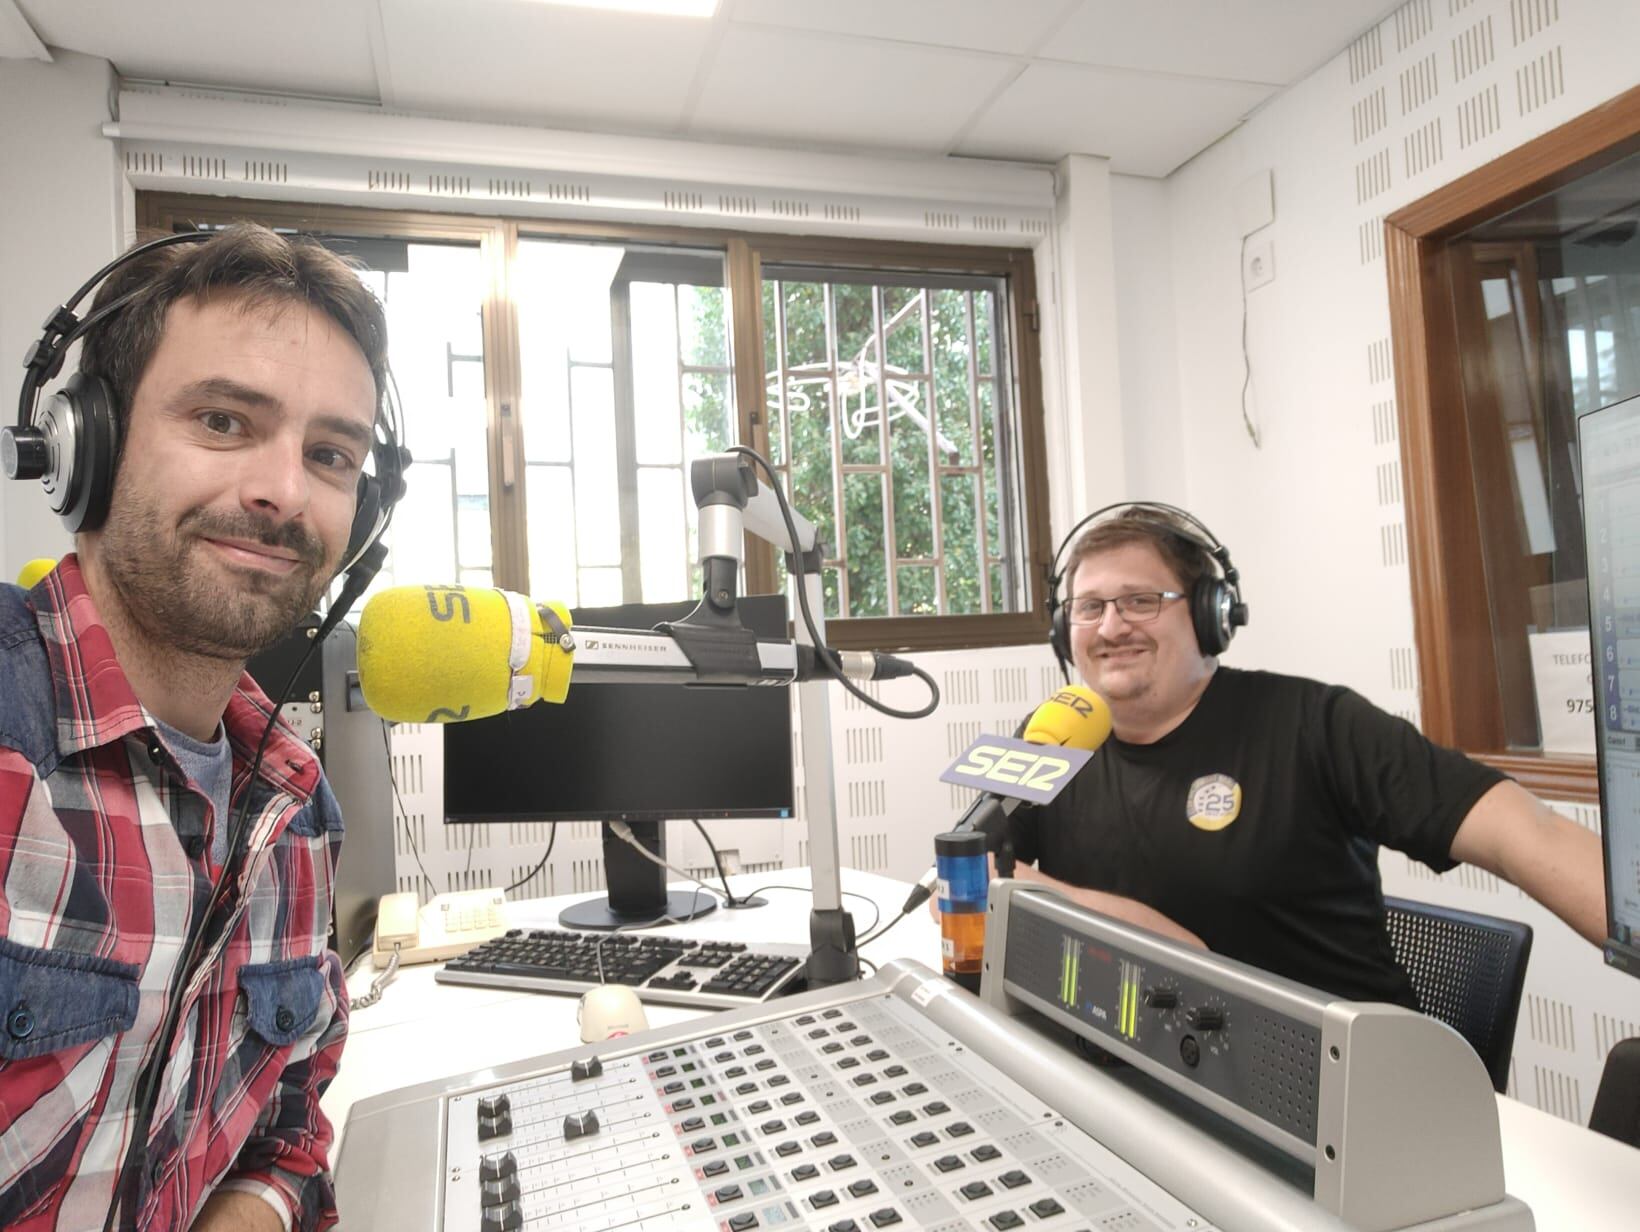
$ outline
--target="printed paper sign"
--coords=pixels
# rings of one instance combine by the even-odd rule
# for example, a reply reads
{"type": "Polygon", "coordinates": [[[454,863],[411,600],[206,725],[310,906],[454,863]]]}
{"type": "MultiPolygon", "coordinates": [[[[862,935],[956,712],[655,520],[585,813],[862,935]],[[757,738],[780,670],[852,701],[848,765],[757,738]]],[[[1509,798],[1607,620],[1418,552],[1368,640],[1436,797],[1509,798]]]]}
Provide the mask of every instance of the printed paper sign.
{"type": "Polygon", "coordinates": [[[1595,754],[1596,721],[1590,660],[1590,639],[1587,629],[1528,634],[1544,753],[1595,754]]]}

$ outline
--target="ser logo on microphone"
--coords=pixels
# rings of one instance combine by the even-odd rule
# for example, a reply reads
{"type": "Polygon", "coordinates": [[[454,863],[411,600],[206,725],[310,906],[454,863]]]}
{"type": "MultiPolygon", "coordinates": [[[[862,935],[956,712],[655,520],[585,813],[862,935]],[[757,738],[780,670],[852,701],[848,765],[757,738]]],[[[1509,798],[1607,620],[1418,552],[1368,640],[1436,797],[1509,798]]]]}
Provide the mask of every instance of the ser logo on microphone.
{"type": "Polygon", "coordinates": [[[1096,704],[1099,699],[1095,696],[1090,697],[1086,690],[1066,688],[1056,693],[1049,699],[1049,703],[1067,707],[1082,719],[1089,719],[1095,714],[1096,704]]]}
{"type": "Polygon", "coordinates": [[[461,623],[468,624],[472,623],[471,607],[464,589],[426,585],[424,588],[430,613],[435,621],[448,622],[453,620],[459,607],[461,623]]]}
{"type": "Polygon", "coordinates": [[[1055,746],[1000,736],[980,736],[940,776],[943,781],[1035,803],[1045,803],[1055,797],[1093,755],[1091,750],[1055,746]]]}

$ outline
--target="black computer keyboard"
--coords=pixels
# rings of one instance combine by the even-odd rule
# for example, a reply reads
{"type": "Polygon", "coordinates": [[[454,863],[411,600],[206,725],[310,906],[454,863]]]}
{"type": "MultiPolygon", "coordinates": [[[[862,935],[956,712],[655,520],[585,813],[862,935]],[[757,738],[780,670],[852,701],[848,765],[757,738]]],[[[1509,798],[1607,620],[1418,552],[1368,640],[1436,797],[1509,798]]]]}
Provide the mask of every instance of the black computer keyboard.
{"type": "Polygon", "coordinates": [[[777,996],[802,974],[808,948],[775,942],[754,944],[629,933],[513,929],[448,962],[434,977],[440,982],[552,992],[580,992],[600,983],[631,985],[642,999],[703,1007],[734,1007],[777,996]]]}

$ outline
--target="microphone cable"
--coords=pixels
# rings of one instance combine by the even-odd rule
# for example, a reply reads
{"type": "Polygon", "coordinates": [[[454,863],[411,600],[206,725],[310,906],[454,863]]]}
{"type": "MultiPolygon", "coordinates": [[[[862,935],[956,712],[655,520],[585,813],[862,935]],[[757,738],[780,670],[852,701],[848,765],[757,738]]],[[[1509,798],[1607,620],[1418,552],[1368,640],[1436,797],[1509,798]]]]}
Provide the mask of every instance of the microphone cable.
{"type": "Polygon", "coordinates": [[[879,938],[910,914],[910,910],[902,909],[899,913],[882,926],[862,937],[856,943],[857,948],[861,948],[879,938]]]}
{"type": "MultiPolygon", "coordinates": [[[[906,719],[918,719],[932,714],[939,704],[940,692],[936,683],[926,671],[914,664],[907,663],[910,671],[925,683],[931,697],[926,705],[916,710],[900,710],[879,701],[847,679],[834,658],[836,652],[825,646],[818,632],[803,583],[802,552],[794,550],[788,554],[797,567],[793,571],[800,610],[806,627],[816,651],[816,660],[825,664],[827,670],[847,691],[869,707],[891,717],[906,719]]],[[[729,447],[729,452],[750,458],[761,468],[775,496],[789,537],[794,549],[799,541],[790,505],[781,483],[771,464],[759,452],[747,446],[738,445],[729,447]]]]}

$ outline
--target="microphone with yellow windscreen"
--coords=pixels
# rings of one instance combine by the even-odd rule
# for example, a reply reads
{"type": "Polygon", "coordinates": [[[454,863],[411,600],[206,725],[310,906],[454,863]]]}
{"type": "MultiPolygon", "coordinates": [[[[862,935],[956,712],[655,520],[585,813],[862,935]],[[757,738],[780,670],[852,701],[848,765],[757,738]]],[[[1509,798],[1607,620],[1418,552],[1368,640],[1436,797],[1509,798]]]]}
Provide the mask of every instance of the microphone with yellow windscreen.
{"type": "Polygon", "coordinates": [[[527,706],[539,700],[562,702],[568,691],[574,653],[560,644],[559,634],[570,629],[569,611],[557,603],[542,604],[506,590],[429,585],[392,587],[372,597],[361,612],[358,633],[358,676],[366,704],[381,717],[394,722],[431,723],[476,719],[527,706]]]}
{"type": "MultiPolygon", "coordinates": [[[[1017,738],[1011,741],[1001,737],[983,737],[959,756],[943,778],[972,760],[977,746],[986,741],[995,746],[990,752],[1008,755],[1006,750],[1025,751],[1028,746],[1051,746],[1088,752],[1099,750],[1112,731],[1112,717],[1108,705],[1100,695],[1083,685],[1064,687],[1034,710],[1017,738]]],[[[1061,774],[1048,794],[1035,796],[1025,793],[1019,776],[978,781],[970,785],[987,788],[953,827],[953,832],[978,831],[987,835],[988,843],[1001,835],[1011,813],[1024,797],[1043,803],[1070,783],[1070,774],[1061,774]]],[[[940,874],[937,863],[914,885],[901,910],[903,916],[930,898],[940,874]]],[[[1079,759],[1074,769],[1078,769],[1086,759],[1079,759]]],[[[1000,769],[1000,760],[988,764],[1000,769]]]]}
{"type": "Polygon", "coordinates": [[[57,561],[53,558],[36,558],[26,563],[18,575],[16,584],[24,590],[30,590],[44,577],[56,567],[57,561]]]}
{"type": "Polygon", "coordinates": [[[1022,738],[1031,743],[1091,750],[1099,748],[1109,736],[1112,726],[1112,717],[1108,705],[1100,695],[1085,686],[1075,685],[1063,688],[1035,709],[1026,725],[1022,738]]]}

